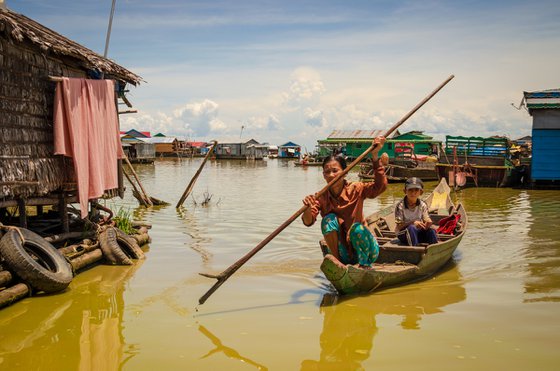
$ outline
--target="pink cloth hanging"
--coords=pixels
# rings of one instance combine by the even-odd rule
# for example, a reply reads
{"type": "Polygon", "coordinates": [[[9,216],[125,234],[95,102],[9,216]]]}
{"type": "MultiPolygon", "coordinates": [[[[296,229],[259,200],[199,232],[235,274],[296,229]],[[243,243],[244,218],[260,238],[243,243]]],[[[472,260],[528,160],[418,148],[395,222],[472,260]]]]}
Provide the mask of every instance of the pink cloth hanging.
{"type": "Polygon", "coordinates": [[[117,159],[124,157],[120,141],[119,128],[115,98],[114,80],[91,80],[75,78],[63,78],[61,82],[57,84],[54,103],[54,136],[55,154],[67,156],[72,158],[78,187],[78,193],[82,218],[86,218],[88,211],[88,201],[102,196],[105,190],[113,189],[118,187],[117,159]]]}

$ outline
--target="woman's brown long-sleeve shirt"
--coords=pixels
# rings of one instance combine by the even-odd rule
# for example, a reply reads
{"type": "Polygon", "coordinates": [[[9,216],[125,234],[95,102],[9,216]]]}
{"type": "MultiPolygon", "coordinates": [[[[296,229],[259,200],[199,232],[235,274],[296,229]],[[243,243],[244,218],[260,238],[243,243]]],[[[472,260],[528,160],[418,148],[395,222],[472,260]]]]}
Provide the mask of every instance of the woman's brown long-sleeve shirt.
{"type": "Polygon", "coordinates": [[[355,182],[349,182],[344,179],[344,185],[342,191],[338,196],[334,196],[330,190],[319,197],[318,196],[319,208],[312,207],[312,222],[309,226],[314,224],[320,211],[322,217],[332,212],[337,216],[344,233],[341,233],[342,237],[346,235],[353,223],[358,222],[365,225],[365,219],[363,213],[363,203],[366,198],[375,198],[385,190],[387,185],[387,180],[384,169],[379,159],[373,163],[374,173],[374,181],[369,183],[355,182]]]}

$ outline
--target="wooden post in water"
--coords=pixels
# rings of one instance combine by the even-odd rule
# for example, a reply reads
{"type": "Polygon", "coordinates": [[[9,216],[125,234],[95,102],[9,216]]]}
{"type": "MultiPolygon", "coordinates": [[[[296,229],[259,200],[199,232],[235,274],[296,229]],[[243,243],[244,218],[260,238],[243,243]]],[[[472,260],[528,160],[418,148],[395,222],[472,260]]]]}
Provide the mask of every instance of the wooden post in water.
{"type": "Polygon", "coordinates": [[[145,198],[142,194],[138,189],[133,181],[123,168],[123,173],[124,175],[132,186],[133,188],[133,194],[141,204],[142,204],[146,207],[150,206],[145,198]]]}
{"type": "Polygon", "coordinates": [[[214,143],[209,150],[204,159],[199,167],[199,168],[189,183],[183,194],[177,204],[176,207],[177,208],[181,207],[184,202],[191,192],[197,179],[201,172],[204,166],[208,159],[211,155],[214,149],[217,144],[217,141],[214,141],[214,143]]]}
{"type": "MultiPolygon", "coordinates": [[[[202,273],[200,275],[211,278],[217,279],[217,281],[199,300],[199,304],[203,304],[222,284],[246,262],[259,251],[284,229],[289,225],[305,211],[308,206],[303,205],[300,209],[277,228],[254,248],[244,256],[221,273],[217,275],[202,273]]],[[[385,137],[388,136],[401,125],[420,108],[446,85],[450,81],[455,77],[451,75],[433,91],[404,116],[385,133],[385,137]]],[[[350,170],[370,153],[375,148],[373,144],[360,155],[337,176],[315,195],[319,196],[327,192],[329,188],[347,174],[350,170]]]]}
{"type": "Polygon", "coordinates": [[[130,169],[142,192],[142,195],[148,205],[149,206],[153,206],[153,204],[150,198],[147,194],[135,171],[127,156],[125,154],[124,157],[126,163],[127,163],[130,169]]]}

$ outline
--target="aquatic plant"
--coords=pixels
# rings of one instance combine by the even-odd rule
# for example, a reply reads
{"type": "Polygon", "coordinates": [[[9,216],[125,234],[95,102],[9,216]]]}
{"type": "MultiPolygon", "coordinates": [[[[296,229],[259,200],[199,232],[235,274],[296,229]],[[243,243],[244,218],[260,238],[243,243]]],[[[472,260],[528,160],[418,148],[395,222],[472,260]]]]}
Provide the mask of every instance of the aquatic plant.
{"type": "Polygon", "coordinates": [[[122,207],[120,207],[117,212],[113,219],[117,228],[130,235],[134,234],[135,230],[132,223],[132,219],[130,210],[126,210],[122,207]]]}

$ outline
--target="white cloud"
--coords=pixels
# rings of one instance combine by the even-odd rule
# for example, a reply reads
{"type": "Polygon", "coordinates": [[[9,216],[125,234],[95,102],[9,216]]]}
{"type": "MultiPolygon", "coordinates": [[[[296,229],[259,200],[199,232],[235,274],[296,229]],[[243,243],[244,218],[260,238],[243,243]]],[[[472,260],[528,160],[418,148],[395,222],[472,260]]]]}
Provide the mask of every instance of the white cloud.
{"type": "Polygon", "coordinates": [[[182,107],[174,110],[173,114],[176,119],[183,124],[188,133],[197,136],[207,136],[212,131],[224,130],[227,126],[217,118],[219,113],[219,107],[217,103],[208,99],[206,99],[200,102],[189,103],[182,107]]]}
{"type": "Polygon", "coordinates": [[[169,132],[171,127],[173,126],[173,118],[163,113],[159,112],[153,115],[148,113],[130,114],[124,115],[120,117],[120,122],[121,130],[126,131],[133,129],[141,131],[149,131],[153,135],[154,135],[160,132],[165,133],[169,132]]]}
{"type": "Polygon", "coordinates": [[[304,114],[306,118],[306,123],[311,126],[314,127],[322,127],[326,126],[327,122],[324,116],[324,115],[323,111],[319,110],[312,110],[311,108],[307,108],[304,110],[304,114]]]}
{"type": "Polygon", "coordinates": [[[288,92],[283,93],[284,100],[287,106],[295,109],[299,108],[303,105],[311,105],[317,103],[322,95],[326,90],[319,73],[314,69],[307,67],[300,67],[293,72],[291,78],[291,83],[288,92]]]}

